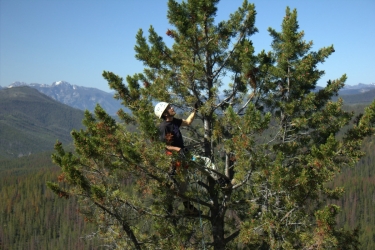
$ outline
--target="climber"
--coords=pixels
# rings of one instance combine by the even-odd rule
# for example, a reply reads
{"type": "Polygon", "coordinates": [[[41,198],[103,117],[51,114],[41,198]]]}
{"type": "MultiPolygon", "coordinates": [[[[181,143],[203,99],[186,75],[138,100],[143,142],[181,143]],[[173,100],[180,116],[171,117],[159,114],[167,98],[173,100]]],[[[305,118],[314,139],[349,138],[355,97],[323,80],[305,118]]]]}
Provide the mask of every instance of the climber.
{"type": "Polygon", "coordinates": [[[184,119],[175,118],[176,113],[173,107],[169,103],[163,102],[159,102],[155,107],[155,113],[157,117],[163,119],[159,127],[160,137],[161,141],[165,142],[166,146],[167,152],[177,152],[182,155],[186,150],[184,144],[182,135],[180,131],[180,126],[189,126],[193,121],[197,112],[198,104],[196,104],[192,112],[185,121],[184,119]]]}
{"type": "MultiPolygon", "coordinates": [[[[163,120],[159,126],[160,140],[166,143],[166,153],[171,156],[175,152],[182,158],[188,155],[188,151],[184,144],[183,138],[180,129],[181,126],[189,126],[194,120],[197,111],[200,106],[199,103],[196,103],[192,112],[187,119],[183,119],[175,118],[176,113],[173,107],[169,103],[165,102],[159,102],[155,107],[154,111],[156,116],[163,120]]],[[[183,176],[182,180],[177,185],[180,193],[183,194],[187,191],[188,174],[187,173],[186,168],[182,167],[180,161],[176,161],[172,163],[171,170],[171,176],[181,173],[183,176]]],[[[199,210],[198,210],[188,201],[184,201],[185,213],[194,215],[199,214],[199,210]]]]}

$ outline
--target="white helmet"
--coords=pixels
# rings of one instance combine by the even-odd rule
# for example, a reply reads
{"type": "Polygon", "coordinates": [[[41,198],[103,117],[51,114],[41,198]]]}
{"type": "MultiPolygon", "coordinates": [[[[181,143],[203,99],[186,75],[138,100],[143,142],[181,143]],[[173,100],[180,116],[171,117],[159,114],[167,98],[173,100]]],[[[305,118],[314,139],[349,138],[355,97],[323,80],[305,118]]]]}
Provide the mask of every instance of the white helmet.
{"type": "Polygon", "coordinates": [[[154,112],[157,117],[160,118],[162,117],[162,115],[166,109],[169,104],[170,103],[164,102],[160,102],[157,104],[156,105],[154,109],[154,112]]]}

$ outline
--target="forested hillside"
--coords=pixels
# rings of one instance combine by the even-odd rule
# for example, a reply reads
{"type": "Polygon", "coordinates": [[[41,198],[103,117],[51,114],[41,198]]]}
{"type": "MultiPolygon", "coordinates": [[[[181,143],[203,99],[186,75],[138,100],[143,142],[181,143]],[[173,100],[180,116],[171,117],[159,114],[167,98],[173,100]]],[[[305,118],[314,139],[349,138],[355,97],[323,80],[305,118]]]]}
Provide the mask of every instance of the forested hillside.
{"type": "MultiPolygon", "coordinates": [[[[346,169],[332,181],[333,186],[343,186],[345,191],[341,199],[331,202],[340,206],[341,210],[337,219],[339,225],[343,226],[348,229],[359,228],[359,238],[362,245],[361,245],[360,249],[375,249],[375,167],[375,136],[366,140],[362,146],[363,150],[366,154],[353,169],[346,169]]],[[[365,105],[354,105],[346,106],[346,109],[354,112],[358,114],[362,113],[365,105]]]]}
{"type": "Polygon", "coordinates": [[[83,112],[60,103],[29,87],[19,87],[0,90],[0,195],[2,202],[0,202],[0,249],[89,249],[92,242],[87,244],[81,239],[91,228],[85,226],[82,218],[77,211],[78,207],[73,199],[67,201],[57,198],[47,189],[45,184],[47,180],[54,179],[58,176],[58,169],[52,164],[50,155],[57,140],[70,144],[72,140],[70,133],[73,129],[81,129],[83,112]]]}
{"type": "Polygon", "coordinates": [[[72,140],[69,132],[74,128],[79,130],[82,126],[83,111],[69,107],[50,98],[34,89],[27,87],[18,87],[14,88],[4,89],[0,90],[0,157],[16,157],[44,151],[52,149],[55,142],[58,140],[65,143],[70,143],[72,140]]]}
{"type": "Polygon", "coordinates": [[[334,203],[340,206],[342,211],[339,215],[338,220],[339,225],[344,225],[347,229],[352,229],[358,226],[360,230],[359,238],[362,245],[359,249],[375,249],[375,170],[375,156],[374,152],[375,148],[375,138],[367,141],[363,148],[367,155],[359,162],[355,168],[346,170],[334,180],[334,186],[342,186],[345,188],[345,192],[342,198],[334,203]]]}
{"type": "Polygon", "coordinates": [[[50,157],[50,153],[46,152],[16,159],[0,160],[0,195],[2,202],[0,202],[0,249],[83,249],[98,249],[98,245],[97,241],[86,241],[85,236],[92,231],[92,226],[84,222],[83,217],[79,214],[76,202],[72,199],[67,200],[56,197],[45,185],[46,181],[52,179],[56,179],[59,174],[59,170],[51,162],[50,157]]]}

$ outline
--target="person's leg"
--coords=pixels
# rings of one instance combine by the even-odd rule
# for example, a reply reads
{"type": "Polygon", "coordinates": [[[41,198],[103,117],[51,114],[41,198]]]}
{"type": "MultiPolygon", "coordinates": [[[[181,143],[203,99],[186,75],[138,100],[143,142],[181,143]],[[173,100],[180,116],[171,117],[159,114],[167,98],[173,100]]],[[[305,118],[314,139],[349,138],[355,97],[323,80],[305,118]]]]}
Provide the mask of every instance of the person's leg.
{"type": "Polygon", "coordinates": [[[204,166],[209,174],[210,174],[216,181],[218,177],[217,176],[213,171],[209,171],[212,170],[217,171],[215,164],[213,164],[210,158],[202,156],[197,155],[193,155],[193,161],[197,161],[195,160],[199,159],[203,160],[204,164],[204,166]]]}
{"type": "Polygon", "coordinates": [[[227,187],[230,182],[221,177],[220,177],[212,171],[211,170],[217,171],[215,164],[213,164],[210,158],[202,156],[197,155],[193,155],[193,161],[195,161],[198,159],[200,159],[204,161],[204,166],[209,174],[214,178],[221,187],[227,187]]]}

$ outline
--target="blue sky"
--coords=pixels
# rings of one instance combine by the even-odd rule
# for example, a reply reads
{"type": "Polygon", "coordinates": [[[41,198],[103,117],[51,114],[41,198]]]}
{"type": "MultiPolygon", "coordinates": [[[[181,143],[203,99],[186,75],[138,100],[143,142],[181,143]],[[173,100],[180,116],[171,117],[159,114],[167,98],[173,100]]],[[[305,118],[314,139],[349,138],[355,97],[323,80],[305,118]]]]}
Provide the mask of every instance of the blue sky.
{"type": "MultiPolygon", "coordinates": [[[[101,76],[103,70],[111,71],[123,77],[143,71],[143,64],[134,58],[135,35],[141,27],[146,33],[151,24],[168,45],[173,41],[164,34],[168,28],[172,28],[167,19],[167,0],[22,0],[0,0],[0,86],[6,86],[16,81],[49,84],[53,82],[63,80],[75,85],[98,88],[105,91],[109,91],[107,83],[101,76]]],[[[305,40],[313,40],[314,44],[313,50],[333,44],[336,51],[320,68],[327,72],[318,84],[324,86],[328,79],[335,79],[346,73],[348,77],[347,84],[352,85],[360,83],[375,83],[375,0],[256,0],[248,2],[255,3],[257,14],[256,22],[259,32],[253,36],[254,45],[257,53],[263,49],[269,52],[271,40],[266,28],[271,27],[279,31],[286,6],[297,9],[300,29],[305,31],[305,40]]],[[[217,21],[224,20],[242,4],[242,0],[222,0],[218,6],[217,21]]]]}

